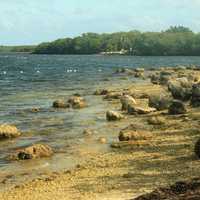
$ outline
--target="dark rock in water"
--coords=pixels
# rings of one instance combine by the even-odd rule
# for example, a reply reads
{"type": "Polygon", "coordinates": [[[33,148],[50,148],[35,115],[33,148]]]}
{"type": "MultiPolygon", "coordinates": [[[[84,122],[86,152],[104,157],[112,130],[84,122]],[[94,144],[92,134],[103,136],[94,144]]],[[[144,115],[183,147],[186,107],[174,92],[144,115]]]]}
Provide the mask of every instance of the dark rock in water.
{"type": "Polygon", "coordinates": [[[169,187],[156,189],[152,192],[138,197],[131,200],[199,200],[200,198],[200,179],[198,178],[196,178],[190,181],[180,181],[169,187]]]}
{"type": "Polygon", "coordinates": [[[192,94],[192,83],[187,80],[187,78],[182,78],[178,79],[174,81],[170,81],[168,84],[168,89],[171,93],[174,98],[180,100],[184,101],[188,101],[191,98],[192,94]]]}
{"type": "Polygon", "coordinates": [[[144,79],[145,77],[143,72],[135,72],[135,75],[134,73],[135,78],[139,78],[144,79]]]}
{"type": "Polygon", "coordinates": [[[200,159],[200,138],[196,143],[194,149],[194,151],[197,157],[200,159]]]}
{"type": "Polygon", "coordinates": [[[107,111],[106,115],[106,119],[109,121],[115,121],[123,119],[125,117],[123,115],[117,112],[113,111],[107,111]]]}
{"type": "Polygon", "coordinates": [[[200,105],[200,82],[198,83],[193,85],[192,90],[192,96],[191,103],[193,107],[199,107],[200,105]]]}
{"type": "Polygon", "coordinates": [[[64,101],[65,100],[57,100],[53,102],[53,107],[56,108],[69,108],[70,106],[70,104],[69,103],[64,101]]]}
{"type": "Polygon", "coordinates": [[[134,74],[134,70],[125,68],[120,68],[122,69],[117,69],[115,72],[115,73],[120,74],[121,73],[125,73],[129,75],[133,75],[134,74]]]}
{"type": "Polygon", "coordinates": [[[149,106],[155,108],[160,111],[163,110],[168,109],[168,108],[172,101],[172,99],[169,95],[165,94],[161,94],[163,95],[155,95],[149,96],[149,106]]]}
{"type": "Polygon", "coordinates": [[[122,96],[120,100],[121,102],[122,108],[120,108],[124,111],[127,111],[128,110],[128,106],[131,105],[136,105],[136,101],[135,100],[132,96],[127,95],[123,95],[125,96],[122,96]]]}
{"type": "Polygon", "coordinates": [[[20,131],[15,126],[11,125],[2,124],[1,126],[0,124],[0,140],[3,139],[8,139],[18,137],[21,135],[20,131]]]}
{"type": "Polygon", "coordinates": [[[35,158],[50,157],[52,154],[53,156],[53,150],[48,145],[40,144],[36,144],[32,146],[30,146],[28,147],[20,150],[14,155],[11,156],[12,159],[20,160],[37,159],[35,158]]]}
{"type": "Polygon", "coordinates": [[[89,129],[85,129],[83,132],[84,135],[86,136],[90,136],[94,134],[96,132],[93,130],[89,129]]]}
{"type": "Polygon", "coordinates": [[[109,92],[109,90],[105,89],[97,89],[94,93],[94,95],[107,95],[109,92]]]}
{"type": "Polygon", "coordinates": [[[185,114],[187,111],[185,106],[184,103],[178,100],[174,100],[170,106],[168,110],[168,113],[172,115],[183,114],[185,114]]]}

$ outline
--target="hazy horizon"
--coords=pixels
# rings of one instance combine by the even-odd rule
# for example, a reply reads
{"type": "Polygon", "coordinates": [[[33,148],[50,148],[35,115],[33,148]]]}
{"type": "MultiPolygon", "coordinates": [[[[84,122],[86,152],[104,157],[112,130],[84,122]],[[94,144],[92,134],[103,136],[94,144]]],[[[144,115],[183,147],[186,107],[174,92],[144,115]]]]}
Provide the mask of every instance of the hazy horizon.
{"type": "Polygon", "coordinates": [[[139,0],[127,0],[126,3],[121,0],[112,0],[108,1],[104,0],[100,2],[95,2],[91,0],[76,0],[67,2],[63,0],[58,1],[54,0],[41,0],[43,1],[33,0],[26,1],[24,0],[8,0],[0,3],[1,10],[0,15],[0,28],[1,30],[0,45],[27,45],[38,44],[42,42],[55,40],[55,39],[67,37],[74,37],[86,32],[107,33],[122,31],[138,30],[143,31],[158,31],[165,30],[171,26],[180,25],[188,27],[196,32],[200,32],[199,22],[200,18],[199,12],[200,4],[200,0],[173,0],[175,1],[169,0],[151,0],[147,2],[139,0]]]}

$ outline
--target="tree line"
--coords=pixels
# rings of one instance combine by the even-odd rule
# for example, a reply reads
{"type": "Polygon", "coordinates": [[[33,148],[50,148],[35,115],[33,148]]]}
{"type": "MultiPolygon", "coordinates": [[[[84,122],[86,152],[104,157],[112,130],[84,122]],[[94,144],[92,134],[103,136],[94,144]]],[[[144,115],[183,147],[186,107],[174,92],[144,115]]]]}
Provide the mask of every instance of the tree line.
{"type": "Polygon", "coordinates": [[[164,31],[158,32],[142,32],[138,31],[120,32],[107,34],[107,33],[102,34],[92,33],[85,33],[78,37],[72,38],[68,38],[60,39],[50,42],[42,43],[36,46],[24,46],[14,47],[9,50],[12,52],[16,51],[21,52],[30,52],[36,54],[98,54],[102,52],[117,52],[123,50],[127,55],[146,56],[200,56],[200,33],[195,33],[186,27],[180,26],[174,26],[164,31]]]}

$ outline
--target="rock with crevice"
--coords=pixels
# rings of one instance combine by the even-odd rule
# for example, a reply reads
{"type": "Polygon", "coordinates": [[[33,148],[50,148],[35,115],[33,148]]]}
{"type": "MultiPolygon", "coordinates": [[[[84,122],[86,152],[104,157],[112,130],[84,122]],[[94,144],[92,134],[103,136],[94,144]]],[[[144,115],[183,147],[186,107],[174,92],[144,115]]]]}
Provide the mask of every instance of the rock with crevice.
{"type": "Polygon", "coordinates": [[[9,159],[14,160],[27,160],[34,159],[38,158],[49,157],[53,155],[53,151],[51,147],[47,145],[41,144],[34,144],[34,145],[27,147],[23,149],[18,150],[15,154],[10,156],[9,159]]]}

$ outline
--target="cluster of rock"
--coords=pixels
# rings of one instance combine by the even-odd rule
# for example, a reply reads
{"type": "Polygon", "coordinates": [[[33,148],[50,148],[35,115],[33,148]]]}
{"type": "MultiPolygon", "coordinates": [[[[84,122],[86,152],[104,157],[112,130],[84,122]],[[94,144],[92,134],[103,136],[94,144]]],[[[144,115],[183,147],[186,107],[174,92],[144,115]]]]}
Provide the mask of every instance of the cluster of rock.
{"type": "Polygon", "coordinates": [[[155,73],[151,75],[151,82],[154,84],[158,84],[162,85],[167,86],[169,91],[174,99],[183,101],[183,102],[187,101],[191,101],[191,105],[195,107],[200,106],[200,77],[194,74],[186,74],[182,71],[178,73],[177,74],[175,69],[168,71],[163,71],[155,73]]]}
{"type": "Polygon", "coordinates": [[[76,96],[72,96],[74,97],[70,97],[67,101],[63,100],[57,100],[53,102],[53,107],[56,108],[69,108],[78,109],[85,108],[87,105],[85,99],[82,97],[76,96]]]}
{"type": "MultiPolygon", "coordinates": [[[[33,159],[37,158],[48,157],[52,155],[53,154],[53,150],[47,145],[39,144],[35,144],[37,145],[33,145],[24,149],[19,150],[15,153],[14,154],[9,156],[9,159],[14,160],[20,160],[33,159]]],[[[0,125],[0,140],[10,139],[15,138],[21,136],[21,132],[18,130],[16,126],[4,124],[2,125],[0,125]]]]}

